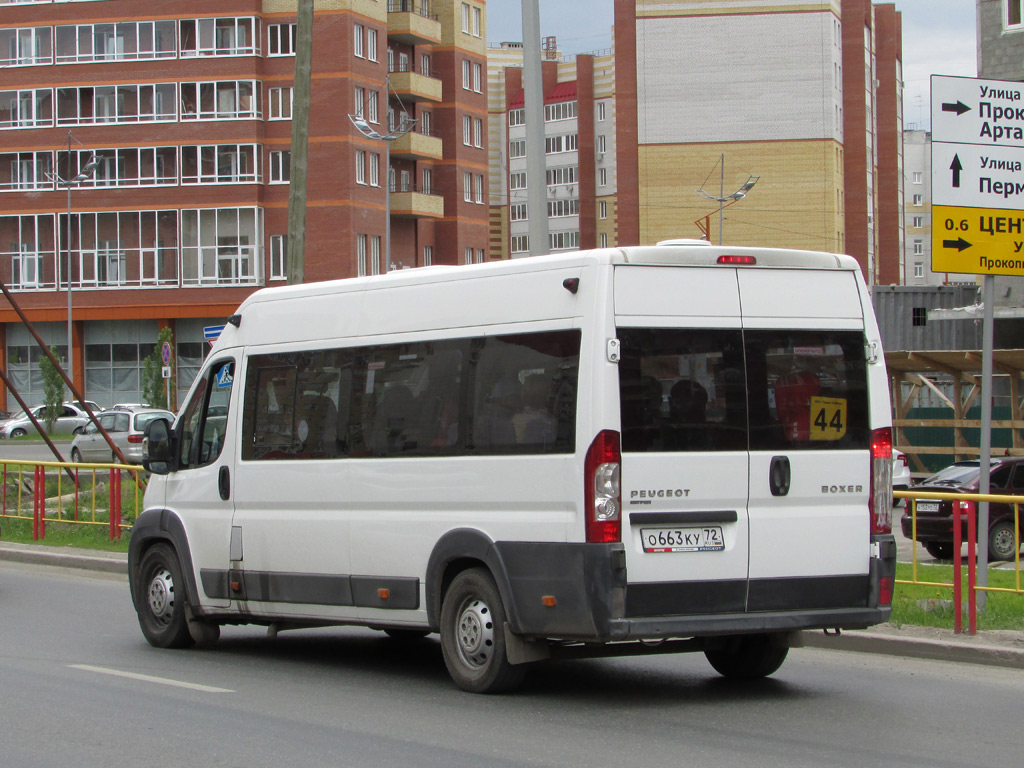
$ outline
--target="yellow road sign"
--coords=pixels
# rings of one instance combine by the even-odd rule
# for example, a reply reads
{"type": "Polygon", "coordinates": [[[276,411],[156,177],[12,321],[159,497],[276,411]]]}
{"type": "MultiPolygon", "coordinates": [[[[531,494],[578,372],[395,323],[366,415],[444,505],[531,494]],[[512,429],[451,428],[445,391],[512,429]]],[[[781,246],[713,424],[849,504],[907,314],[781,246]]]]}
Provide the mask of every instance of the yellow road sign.
{"type": "Polygon", "coordinates": [[[1024,211],[1018,210],[945,206],[932,206],[932,271],[939,272],[1002,275],[1024,275],[1024,211]]]}

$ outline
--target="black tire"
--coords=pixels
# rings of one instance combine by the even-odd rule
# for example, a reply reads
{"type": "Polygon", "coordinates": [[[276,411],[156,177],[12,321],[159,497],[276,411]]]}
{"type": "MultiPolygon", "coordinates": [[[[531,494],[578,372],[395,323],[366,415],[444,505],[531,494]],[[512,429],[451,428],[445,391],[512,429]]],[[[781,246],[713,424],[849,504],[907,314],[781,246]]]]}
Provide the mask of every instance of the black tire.
{"type": "Polygon", "coordinates": [[[456,685],[463,690],[475,693],[494,693],[511,690],[520,684],[525,674],[525,665],[511,665],[507,659],[504,632],[506,618],[500,595],[492,577],[486,569],[475,568],[461,572],[453,581],[444,596],[440,616],[440,638],[445,664],[456,685]]]}
{"type": "Polygon", "coordinates": [[[159,543],[154,545],[143,555],[138,569],[135,595],[137,612],[141,629],[148,642],[156,648],[183,648],[192,646],[195,642],[188,628],[185,583],[175,550],[167,544],[159,543]]]}
{"type": "Polygon", "coordinates": [[[725,677],[735,679],[756,679],[768,676],[778,670],[786,658],[789,650],[769,634],[736,636],[721,639],[722,644],[705,650],[705,655],[712,667],[725,677]]]}
{"type": "Polygon", "coordinates": [[[25,429],[21,428],[17,428],[11,431],[11,438],[17,438],[24,437],[27,433],[25,429]]]}
{"type": "Polygon", "coordinates": [[[952,543],[948,542],[932,542],[925,542],[924,546],[926,550],[933,558],[941,560],[947,560],[952,558],[954,554],[954,547],[952,543]]]}
{"type": "Polygon", "coordinates": [[[77,448],[73,448],[71,452],[71,458],[72,462],[77,463],[82,463],[82,457],[80,452],[77,448]]]}
{"type": "Polygon", "coordinates": [[[990,560],[1013,561],[1019,545],[1015,540],[1013,520],[1002,520],[990,526],[988,544],[990,560]]]}

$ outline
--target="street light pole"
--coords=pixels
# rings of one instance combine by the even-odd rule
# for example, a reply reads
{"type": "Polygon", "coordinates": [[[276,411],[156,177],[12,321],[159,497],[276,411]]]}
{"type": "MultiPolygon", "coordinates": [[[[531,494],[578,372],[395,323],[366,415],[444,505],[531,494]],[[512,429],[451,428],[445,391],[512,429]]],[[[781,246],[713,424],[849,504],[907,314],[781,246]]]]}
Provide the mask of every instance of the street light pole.
{"type": "Polygon", "coordinates": [[[67,368],[70,380],[74,381],[73,352],[72,278],[71,225],[71,193],[72,187],[77,186],[91,177],[99,164],[99,160],[93,152],[88,163],[83,167],[77,175],[71,178],[72,138],[72,133],[69,129],[67,141],[67,173],[70,178],[64,179],[58,174],[50,174],[50,178],[57,184],[65,186],[67,203],[66,246],[67,265],[66,271],[67,309],[67,368]]]}
{"type": "MultiPolygon", "coordinates": [[[[720,176],[720,192],[718,196],[710,194],[701,189],[694,190],[700,195],[705,198],[719,203],[719,245],[723,245],[723,224],[724,218],[723,214],[724,208],[744,198],[757,182],[760,176],[750,175],[748,179],[740,189],[728,195],[724,195],[724,153],[720,158],[721,171],[720,176]]],[[[710,214],[706,217],[704,226],[697,222],[705,237],[710,241],[710,235],[707,231],[710,227],[710,214]]]]}

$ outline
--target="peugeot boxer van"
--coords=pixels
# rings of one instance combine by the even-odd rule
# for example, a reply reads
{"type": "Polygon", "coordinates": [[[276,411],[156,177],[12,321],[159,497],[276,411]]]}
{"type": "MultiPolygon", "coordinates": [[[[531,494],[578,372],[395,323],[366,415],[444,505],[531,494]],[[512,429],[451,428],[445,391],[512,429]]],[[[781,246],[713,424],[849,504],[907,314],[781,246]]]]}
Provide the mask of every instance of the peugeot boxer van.
{"type": "Polygon", "coordinates": [[[130,542],[130,582],[142,632],[155,647],[215,642],[223,624],[260,624],[279,630],[326,625],[361,625],[406,638],[438,633],[446,666],[458,687],[479,693],[513,689],[532,661],[551,658],[699,650],[722,675],[749,678],[776,672],[803,631],[865,628],[889,618],[896,550],[891,531],[891,415],[884,361],[869,296],[856,261],[844,255],[671,242],[654,246],[596,250],[470,266],[422,268],[378,276],[259,290],[230,318],[172,425],[158,420],[148,429],[146,466],[153,474],[130,542]]]}

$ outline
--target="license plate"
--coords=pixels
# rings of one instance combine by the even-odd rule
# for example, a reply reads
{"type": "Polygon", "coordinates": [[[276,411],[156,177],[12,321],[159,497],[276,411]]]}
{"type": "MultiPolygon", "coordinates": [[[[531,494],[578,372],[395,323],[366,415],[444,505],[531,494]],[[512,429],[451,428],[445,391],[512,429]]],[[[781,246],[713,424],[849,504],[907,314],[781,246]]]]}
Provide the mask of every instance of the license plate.
{"type": "Polygon", "coordinates": [[[935,501],[921,501],[917,503],[916,508],[918,512],[937,512],[939,509],[939,502],[935,501]]]}
{"type": "Polygon", "coordinates": [[[724,550],[725,546],[721,526],[703,526],[699,527],[675,528],[653,528],[641,529],[641,535],[643,550],[648,553],[693,552],[718,551],[724,550]]]}

